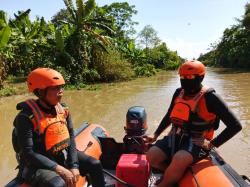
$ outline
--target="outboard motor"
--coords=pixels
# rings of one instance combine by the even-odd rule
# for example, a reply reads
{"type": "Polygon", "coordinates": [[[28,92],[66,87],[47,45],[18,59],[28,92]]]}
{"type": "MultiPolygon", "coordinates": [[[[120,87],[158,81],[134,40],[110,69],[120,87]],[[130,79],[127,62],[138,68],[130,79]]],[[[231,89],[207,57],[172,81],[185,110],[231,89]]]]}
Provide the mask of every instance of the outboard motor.
{"type": "MultiPolygon", "coordinates": [[[[147,128],[147,119],[146,121],[147,116],[144,108],[140,106],[135,106],[130,108],[129,107],[126,117],[126,124],[124,128],[126,133],[123,139],[125,151],[120,157],[116,167],[116,176],[126,182],[132,186],[139,187],[144,187],[148,186],[148,183],[150,175],[150,167],[149,163],[146,158],[145,152],[147,151],[147,147],[144,142],[143,137],[145,135],[147,128]]],[[[125,186],[117,182],[117,187],[125,186]]]]}
{"type": "Polygon", "coordinates": [[[146,152],[147,148],[147,147],[144,142],[143,138],[143,134],[144,136],[146,132],[148,127],[147,124],[147,117],[146,112],[144,108],[140,106],[134,106],[130,108],[129,107],[126,117],[126,126],[124,127],[126,134],[123,140],[125,147],[126,152],[129,153],[133,153],[142,154],[146,152]]]}

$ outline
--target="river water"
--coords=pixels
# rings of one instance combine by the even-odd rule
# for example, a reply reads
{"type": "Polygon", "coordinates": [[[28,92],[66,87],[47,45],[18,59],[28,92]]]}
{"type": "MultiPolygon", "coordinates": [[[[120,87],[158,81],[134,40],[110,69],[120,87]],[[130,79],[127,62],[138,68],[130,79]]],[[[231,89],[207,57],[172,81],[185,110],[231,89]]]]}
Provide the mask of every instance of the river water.
{"type": "MultiPolygon", "coordinates": [[[[147,78],[140,78],[133,81],[103,85],[100,90],[91,91],[85,90],[65,91],[63,100],[69,106],[75,127],[79,127],[82,122],[86,121],[99,124],[105,127],[111,136],[115,137],[117,141],[121,141],[124,134],[123,128],[125,123],[126,113],[129,107],[134,106],[141,106],[145,107],[149,119],[147,119],[149,128],[148,133],[153,133],[168,109],[172,96],[176,88],[180,86],[177,72],[173,71],[159,73],[155,76],[147,78]]],[[[208,69],[207,74],[204,80],[204,84],[208,86],[213,87],[216,91],[227,103],[240,120],[243,127],[242,131],[218,149],[223,158],[240,174],[244,174],[250,177],[250,98],[250,88],[249,83],[250,77],[250,73],[242,72],[237,72],[227,71],[223,69],[208,69]]],[[[13,128],[12,124],[14,118],[17,113],[15,107],[17,103],[34,96],[28,94],[22,95],[0,98],[0,118],[1,122],[0,127],[0,186],[2,186],[12,179],[16,174],[15,167],[17,166],[14,153],[11,142],[11,133],[13,128]]],[[[217,135],[226,126],[221,122],[217,135]]]]}

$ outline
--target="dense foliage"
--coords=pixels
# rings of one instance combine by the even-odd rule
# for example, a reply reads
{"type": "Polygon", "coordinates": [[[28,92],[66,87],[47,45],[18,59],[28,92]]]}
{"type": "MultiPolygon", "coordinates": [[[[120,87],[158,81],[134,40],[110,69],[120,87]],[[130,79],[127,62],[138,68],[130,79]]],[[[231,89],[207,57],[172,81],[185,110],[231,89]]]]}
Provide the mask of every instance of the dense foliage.
{"type": "Polygon", "coordinates": [[[100,7],[96,5],[95,0],[90,0],[86,1],[80,0],[64,0],[65,8],[56,13],[52,18],[50,22],[38,17],[32,21],[29,16],[31,10],[21,11],[14,14],[14,18],[10,19],[4,11],[0,11],[0,88],[3,87],[3,81],[9,76],[20,76],[25,77],[33,69],[39,67],[48,67],[55,68],[63,74],[67,82],[73,84],[80,84],[90,82],[105,82],[130,79],[136,76],[150,76],[156,72],[156,68],[167,69],[174,69],[181,63],[182,59],[178,56],[176,52],[170,51],[165,44],[160,41],[155,30],[150,26],[146,26],[137,37],[134,27],[137,23],[131,19],[137,12],[134,6],[129,5],[127,2],[119,3],[114,3],[100,7]],[[141,38],[137,40],[134,38],[141,38]],[[146,43],[146,46],[142,46],[146,43]]]}
{"type": "Polygon", "coordinates": [[[225,29],[221,41],[220,41],[212,46],[212,50],[207,53],[200,56],[199,60],[203,61],[209,65],[216,66],[226,67],[239,68],[245,68],[250,69],[250,3],[248,3],[245,7],[245,13],[242,18],[243,19],[238,19],[238,24],[234,25],[229,28],[225,29]]]}

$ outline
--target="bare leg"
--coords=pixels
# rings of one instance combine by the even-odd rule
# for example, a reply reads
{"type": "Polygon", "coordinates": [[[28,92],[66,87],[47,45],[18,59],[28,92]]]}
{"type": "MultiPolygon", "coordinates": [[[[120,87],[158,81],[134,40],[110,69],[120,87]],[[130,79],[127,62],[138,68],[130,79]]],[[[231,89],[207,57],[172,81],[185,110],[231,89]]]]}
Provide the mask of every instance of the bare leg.
{"type": "Polygon", "coordinates": [[[167,168],[167,163],[165,162],[167,158],[166,154],[159,148],[156,146],[154,146],[150,148],[146,155],[147,157],[147,159],[152,167],[159,169],[163,171],[167,168]]]}
{"type": "Polygon", "coordinates": [[[180,180],[184,173],[187,167],[192,164],[193,160],[193,159],[192,155],[188,152],[183,150],[180,150],[174,155],[170,165],[169,166],[166,170],[164,174],[164,177],[162,181],[157,187],[170,187],[174,184],[180,180]]]}

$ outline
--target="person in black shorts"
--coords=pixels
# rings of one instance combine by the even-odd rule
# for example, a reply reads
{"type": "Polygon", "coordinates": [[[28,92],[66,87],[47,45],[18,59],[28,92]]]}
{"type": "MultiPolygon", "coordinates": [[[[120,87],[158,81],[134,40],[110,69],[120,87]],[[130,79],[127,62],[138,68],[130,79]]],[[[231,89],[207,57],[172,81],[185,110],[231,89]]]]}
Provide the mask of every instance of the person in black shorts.
{"type": "Polygon", "coordinates": [[[175,90],[169,109],[157,129],[153,135],[145,137],[147,143],[153,143],[164,130],[171,125],[171,129],[168,135],[154,144],[147,153],[147,158],[151,166],[164,171],[163,180],[158,185],[158,187],[168,187],[172,186],[180,180],[188,166],[208,156],[210,150],[214,147],[218,147],[230,139],[242,129],[242,127],[239,121],[226,104],[215,91],[214,89],[201,85],[202,81],[205,75],[205,67],[201,62],[194,60],[190,61],[187,61],[180,66],[179,71],[181,86],[182,87],[175,90]],[[214,131],[218,128],[220,119],[222,120],[226,126],[226,127],[218,136],[214,137],[214,131]]]}

